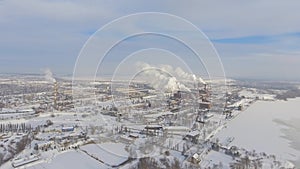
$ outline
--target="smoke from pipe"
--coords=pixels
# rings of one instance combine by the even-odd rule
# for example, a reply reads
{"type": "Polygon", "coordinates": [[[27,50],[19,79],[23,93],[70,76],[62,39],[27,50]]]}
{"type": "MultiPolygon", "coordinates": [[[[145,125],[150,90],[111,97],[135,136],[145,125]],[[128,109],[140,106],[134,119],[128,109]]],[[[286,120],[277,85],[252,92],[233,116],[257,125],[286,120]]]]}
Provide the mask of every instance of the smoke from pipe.
{"type": "Polygon", "coordinates": [[[147,77],[150,81],[151,85],[155,88],[162,88],[166,89],[170,91],[180,90],[185,91],[189,91],[191,90],[177,80],[176,77],[180,79],[193,81],[198,83],[205,84],[207,83],[200,77],[195,76],[197,75],[187,73],[184,71],[179,67],[178,66],[175,70],[172,66],[168,65],[160,65],[159,67],[155,67],[148,64],[147,63],[139,62],[138,64],[137,62],[137,67],[139,70],[143,70],[147,77]],[[167,73],[171,74],[171,78],[168,74],[167,73]]]}
{"type": "Polygon", "coordinates": [[[180,90],[181,91],[185,91],[190,92],[190,89],[188,88],[183,84],[177,81],[178,80],[174,77],[170,77],[172,78],[169,78],[167,85],[166,84],[165,88],[172,92],[175,92],[180,90]]]}
{"type": "MultiPolygon", "coordinates": [[[[165,72],[167,72],[180,79],[188,80],[203,84],[207,84],[206,83],[201,77],[197,77],[195,74],[191,74],[186,72],[179,67],[178,66],[175,70],[171,65],[160,65],[159,67],[155,67],[148,64],[146,63],[140,62],[136,64],[138,65],[136,66],[140,69],[139,70],[155,68],[155,69],[159,69],[165,72]]],[[[156,71],[155,74],[159,74],[159,75],[161,74],[160,72],[156,71]]],[[[153,71],[152,73],[154,73],[153,71]]]]}
{"type": "Polygon", "coordinates": [[[56,80],[53,76],[53,74],[50,69],[45,69],[44,74],[45,72],[45,79],[50,82],[53,83],[57,82],[56,81],[56,80]]]}

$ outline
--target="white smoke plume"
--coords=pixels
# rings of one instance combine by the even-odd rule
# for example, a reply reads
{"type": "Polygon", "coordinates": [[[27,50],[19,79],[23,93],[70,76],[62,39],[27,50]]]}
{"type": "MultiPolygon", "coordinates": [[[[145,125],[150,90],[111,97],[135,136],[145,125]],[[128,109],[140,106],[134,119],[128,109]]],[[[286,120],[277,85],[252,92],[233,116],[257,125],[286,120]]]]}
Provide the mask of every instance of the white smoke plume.
{"type": "Polygon", "coordinates": [[[200,83],[205,84],[207,83],[200,77],[198,79],[200,83]]]}
{"type": "Polygon", "coordinates": [[[165,88],[165,84],[168,82],[168,78],[166,74],[162,73],[157,67],[154,67],[146,63],[138,63],[137,66],[139,71],[144,71],[142,72],[146,75],[145,79],[146,77],[149,81],[151,86],[157,89],[161,89],[165,88]]]}
{"type": "Polygon", "coordinates": [[[44,74],[45,72],[45,79],[50,82],[53,83],[57,82],[56,81],[56,80],[53,76],[53,74],[50,69],[45,69],[44,74]]]}
{"type": "Polygon", "coordinates": [[[158,67],[155,67],[150,65],[146,63],[138,63],[137,65],[138,69],[143,71],[148,77],[147,77],[153,87],[156,88],[165,89],[171,92],[174,92],[179,90],[184,91],[190,91],[190,89],[183,84],[178,81],[177,78],[179,78],[185,80],[190,80],[200,82],[200,79],[202,80],[201,83],[205,83],[201,78],[196,78],[196,76],[194,75],[189,74],[185,72],[180,68],[179,67],[175,69],[172,66],[168,65],[162,65],[158,67]]]}
{"type": "Polygon", "coordinates": [[[183,84],[177,81],[178,80],[174,77],[170,77],[172,78],[169,78],[167,85],[165,87],[166,89],[172,92],[175,92],[180,90],[181,91],[185,91],[190,92],[190,89],[188,88],[183,84]]]}
{"type": "Polygon", "coordinates": [[[178,83],[176,78],[175,77],[171,77],[168,81],[167,85],[164,87],[167,88],[169,91],[174,92],[179,90],[179,88],[178,83]]]}
{"type": "Polygon", "coordinates": [[[192,75],[193,81],[197,81],[197,79],[196,75],[192,74],[194,75],[192,75]]]}
{"type": "MultiPolygon", "coordinates": [[[[193,81],[197,83],[206,84],[206,83],[201,77],[197,77],[196,75],[188,73],[183,70],[179,67],[178,66],[175,70],[172,66],[168,65],[161,65],[157,67],[152,66],[146,63],[137,63],[139,70],[148,69],[154,68],[159,69],[165,72],[167,72],[171,74],[177,78],[179,79],[193,81]]],[[[159,74],[157,75],[155,75],[155,77],[160,75],[161,73],[157,71],[156,72],[155,74],[159,74]]],[[[153,73],[155,72],[151,72],[153,73]]]]}
{"type": "Polygon", "coordinates": [[[175,70],[175,74],[176,73],[178,77],[183,78],[181,79],[191,80],[198,83],[205,84],[207,83],[200,77],[198,77],[194,74],[190,74],[184,71],[179,67],[178,66],[175,70]]]}

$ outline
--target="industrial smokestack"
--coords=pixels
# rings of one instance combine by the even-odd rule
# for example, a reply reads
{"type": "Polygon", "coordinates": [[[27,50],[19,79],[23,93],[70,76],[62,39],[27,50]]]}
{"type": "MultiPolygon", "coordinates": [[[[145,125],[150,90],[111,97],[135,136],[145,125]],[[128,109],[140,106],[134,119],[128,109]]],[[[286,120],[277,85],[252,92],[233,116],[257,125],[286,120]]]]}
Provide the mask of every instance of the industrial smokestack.
{"type": "Polygon", "coordinates": [[[44,74],[45,72],[45,78],[48,82],[53,83],[53,107],[56,111],[58,108],[57,102],[58,92],[58,84],[56,80],[53,76],[53,74],[50,69],[46,68],[48,69],[45,69],[44,74]]]}
{"type": "Polygon", "coordinates": [[[205,82],[204,86],[204,90],[207,91],[208,87],[207,89],[207,84],[205,82]]]}
{"type": "Polygon", "coordinates": [[[57,111],[58,107],[57,103],[58,97],[58,84],[55,80],[53,88],[53,92],[54,106],[53,105],[54,109],[56,109],[57,111]]]}

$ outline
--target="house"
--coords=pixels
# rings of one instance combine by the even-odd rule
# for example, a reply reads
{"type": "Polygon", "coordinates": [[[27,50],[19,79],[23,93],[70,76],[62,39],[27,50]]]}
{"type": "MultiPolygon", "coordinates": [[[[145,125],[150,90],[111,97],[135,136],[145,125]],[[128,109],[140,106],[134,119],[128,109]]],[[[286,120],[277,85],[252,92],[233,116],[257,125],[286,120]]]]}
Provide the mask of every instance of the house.
{"type": "Polygon", "coordinates": [[[210,109],[212,107],[210,102],[206,102],[202,101],[203,102],[199,102],[199,108],[202,109],[210,109]]]}
{"type": "Polygon", "coordinates": [[[74,131],[74,127],[63,127],[62,130],[62,132],[69,132],[74,131]]]}
{"type": "Polygon", "coordinates": [[[239,157],[240,155],[240,153],[237,147],[235,146],[230,147],[228,150],[228,147],[225,151],[225,154],[235,157],[239,157]]]}
{"type": "Polygon", "coordinates": [[[211,148],[213,149],[211,150],[219,151],[220,149],[220,144],[218,143],[212,143],[211,148]]]}
{"type": "Polygon", "coordinates": [[[134,139],[128,136],[124,135],[123,135],[119,137],[119,140],[124,143],[129,144],[130,144],[134,142],[134,139]]]}
{"type": "Polygon", "coordinates": [[[199,154],[197,153],[196,153],[190,158],[190,162],[195,164],[199,164],[201,160],[201,158],[199,154]]]}
{"type": "Polygon", "coordinates": [[[42,150],[46,150],[52,146],[53,144],[54,146],[54,142],[52,141],[48,141],[46,142],[36,143],[34,147],[36,147],[34,149],[38,150],[38,149],[42,150]]]}
{"type": "Polygon", "coordinates": [[[139,138],[139,135],[135,133],[131,133],[129,136],[130,138],[135,139],[139,138]]]}
{"type": "Polygon", "coordinates": [[[160,132],[163,131],[163,127],[160,125],[147,125],[145,128],[145,129],[147,133],[147,134],[158,135],[159,135],[160,132]]]}
{"type": "Polygon", "coordinates": [[[41,158],[37,155],[32,155],[26,158],[24,158],[14,159],[12,162],[12,166],[15,168],[20,167],[25,165],[36,161],[40,159],[41,158]]]}
{"type": "Polygon", "coordinates": [[[200,132],[198,131],[192,131],[188,133],[187,133],[185,137],[185,139],[189,140],[194,143],[197,143],[198,141],[199,135],[200,137],[200,132]]]}

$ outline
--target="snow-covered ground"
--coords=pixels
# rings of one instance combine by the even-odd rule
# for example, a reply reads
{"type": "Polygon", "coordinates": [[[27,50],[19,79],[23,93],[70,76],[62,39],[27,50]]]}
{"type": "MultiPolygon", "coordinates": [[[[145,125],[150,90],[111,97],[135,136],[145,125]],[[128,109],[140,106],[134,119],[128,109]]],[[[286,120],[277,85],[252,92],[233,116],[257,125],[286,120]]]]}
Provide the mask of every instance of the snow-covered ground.
{"type": "Polygon", "coordinates": [[[201,161],[200,165],[204,167],[211,166],[213,164],[222,164],[224,168],[228,168],[229,169],[229,166],[228,166],[224,164],[228,164],[232,162],[232,157],[227,155],[224,155],[224,153],[213,151],[212,151],[201,161]]]}
{"type": "MultiPolygon", "coordinates": [[[[85,168],[92,169],[105,169],[109,168],[109,167],[90,157],[84,153],[83,152],[71,150],[60,154],[56,156],[50,161],[46,161],[40,160],[31,164],[29,164],[25,167],[28,169],[81,169],[85,168]]],[[[11,163],[7,163],[4,165],[0,167],[4,169],[9,169],[14,168],[9,164],[11,163]]]]}
{"type": "Polygon", "coordinates": [[[127,151],[125,151],[125,145],[121,143],[104,143],[100,144],[91,144],[81,147],[81,149],[85,151],[90,155],[102,161],[110,166],[117,166],[121,164],[127,160],[129,155],[127,151]]]}
{"type": "MultiPolygon", "coordinates": [[[[198,104],[193,97],[185,95],[180,99],[171,93],[166,93],[159,97],[155,90],[149,93],[145,92],[145,98],[122,98],[126,93],[128,85],[124,87],[123,82],[117,85],[121,90],[116,91],[121,95],[112,99],[112,95],[105,91],[107,87],[98,85],[101,94],[94,98],[94,85],[85,84],[79,87],[84,88],[84,92],[70,102],[75,104],[75,109],[67,102],[63,102],[66,108],[56,112],[52,104],[52,83],[48,93],[38,95],[33,99],[25,99],[21,96],[11,96],[6,99],[8,103],[12,101],[17,102],[8,106],[11,110],[24,109],[29,105],[44,102],[38,110],[42,110],[34,116],[20,116],[10,115],[6,118],[7,114],[2,113],[1,124],[7,129],[8,124],[26,123],[32,127],[32,134],[29,138],[33,140],[21,151],[11,155],[12,160],[4,164],[1,168],[11,168],[14,162],[26,161],[27,157],[32,154],[39,159],[28,163],[19,168],[42,168],[51,169],[70,168],[74,169],[81,168],[132,168],[146,162],[140,159],[148,159],[147,165],[156,163],[158,167],[153,168],[165,168],[171,164],[180,168],[199,168],[198,162],[205,167],[223,164],[229,168],[230,164],[237,162],[247,154],[253,161],[253,157],[261,160],[263,168],[271,168],[275,160],[270,154],[274,154],[280,158],[295,161],[300,154],[296,150],[300,140],[288,141],[290,134],[286,132],[290,126],[286,124],[292,118],[297,125],[294,114],[300,99],[296,100],[295,105],[280,101],[273,102],[277,93],[257,88],[236,86],[234,81],[228,81],[233,87],[227,91],[223,85],[224,81],[213,81],[206,94],[213,106],[209,113],[198,111],[198,104]],[[234,145],[239,147],[241,155],[234,160],[227,150],[234,145]],[[220,143],[220,150],[211,149],[216,142],[220,143]],[[258,152],[267,152],[266,156],[254,153],[253,148],[258,152]],[[259,101],[253,105],[257,100],[268,100],[269,102],[259,101]],[[226,101],[227,108],[225,112],[223,112],[226,101]],[[199,121],[202,117],[207,119],[199,121]],[[176,166],[175,162],[181,164],[176,166]]],[[[5,130],[4,135],[0,135],[2,147],[0,147],[0,153],[7,155],[8,150],[17,148],[17,144],[13,143],[20,133],[16,132],[12,134],[5,130]],[[11,143],[16,144],[8,149],[11,143]]],[[[136,84],[136,91],[140,89],[143,84],[136,84]]],[[[96,85],[108,84],[112,82],[100,82],[96,85]]],[[[68,99],[67,95],[60,99],[68,99]]]]}
{"type": "Polygon", "coordinates": [[[221,141],[229,137],[233,137],[235,138],[230,145],[233,145],[251,150],[255,150],[259,152],[264,152],[268,154],[273,154],[277,157],[285,160],[294,161],[292,162],[299,161],[300,151],[296,149],[292,148],[291,141],[300,143],[300,140],[288,140],[283,132],[282,133],[283,129],[288,129],[287,126],[280,125],[273,120],[278,119],[285,121],[292,119],[300,119],[299,106],[300,102],[300,98],[295,99],[291,99],[288,101],[257,101],[251,106],[230,122],[228,123],[227,127],[216,135],[221,141]]]}

